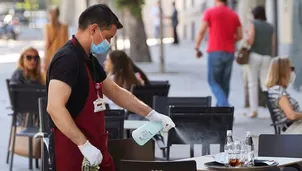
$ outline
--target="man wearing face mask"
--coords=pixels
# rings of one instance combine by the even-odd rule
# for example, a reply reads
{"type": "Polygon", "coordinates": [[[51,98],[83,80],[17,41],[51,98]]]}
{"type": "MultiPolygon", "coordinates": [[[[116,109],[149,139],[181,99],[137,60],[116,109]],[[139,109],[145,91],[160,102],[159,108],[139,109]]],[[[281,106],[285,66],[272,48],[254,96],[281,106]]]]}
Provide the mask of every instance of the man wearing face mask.
{"type": "Polygon", "coordinates": [[[105,108],[103,94],[115,103],[120,106],[143,116],[152,121],[161,122],[163,126],[163,131],[167,131],[176,126],[169,117],[158,113],[142,102],[126,90],[121,88],[108,78],[104,70],[99,64],[93,54],[105,54],[110,48],[110,40],[115,35],[117,30],[123,27],[116,16],[106,5],[100,4],[87,8],[80,16],[78,24],[78,31],[55,55],[49,67],[47,75],[48,101],[47,110],[51,118],[51,124],[52,130],[50,138],[50,149],[53,156],[51,156],[54,170],[59,171],[81,171],[82,162],[84,158],[88,160],[91,166],[98,166],[101,171],[115,171],[113,161],[107,149],[108,134],[105,128],[104,112],[105,108]]]}

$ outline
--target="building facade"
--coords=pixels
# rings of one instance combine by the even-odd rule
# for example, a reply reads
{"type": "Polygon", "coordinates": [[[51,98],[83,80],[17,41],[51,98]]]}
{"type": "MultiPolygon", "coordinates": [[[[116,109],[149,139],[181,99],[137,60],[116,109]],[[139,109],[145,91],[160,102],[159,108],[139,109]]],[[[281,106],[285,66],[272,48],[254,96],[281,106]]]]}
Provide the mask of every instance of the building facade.
{"type": "MultiPolygon", "coordinates": [[[[229,0],[240,17],[241,22],[244,28],[247,26],[248,21],[251,16],[250,10],[257,5],[261,5],[265,6],[268,20],[271,23],[275,26],[277,32],[278,42],[278,51],[280,55],[288,55],[290,50],[290,46],[292,42],[292,12],[293,0],[229,0]]],[[[172,2],[176,2],[176,8],[178,9],[179,21],[178,31],[180,39],[194,41],[199,29],[203,13],[208,7],[212,7],[214,4],[214,0],[162,0],[163,14],[168,18],[172,13],[172,2]]],[[[71,25],[76,26],[79,15],[87,6],[98,3],[110,3],[110,0],[77,0],[77,3],[74,3],[74,0],[63,0],[61,6],[62,20],[71,25]]],[[[148,38],[154,37],[154,29],[152,13],[152,7],[157,4],[157,0],[145,0],[145,4],[142,13],[148,38]]],[[[171,21],[166,18],[163,20],[164,28],[164,37],[172,37],[171,21]]],[[[115,12],[119,13],[116,9],[115,12]]]]}

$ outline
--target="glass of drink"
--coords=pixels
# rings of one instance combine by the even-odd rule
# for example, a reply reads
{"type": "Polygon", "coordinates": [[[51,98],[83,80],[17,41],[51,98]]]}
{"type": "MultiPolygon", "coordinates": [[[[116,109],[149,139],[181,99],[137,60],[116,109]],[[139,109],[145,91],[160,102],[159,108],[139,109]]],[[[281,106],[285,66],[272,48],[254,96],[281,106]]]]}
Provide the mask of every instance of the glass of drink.
{"type": "Polygon", "coordinates": [[[228,163],[230,167],[239,167],[241,163],[240,162],[240,156],[241,146],[239,141],[235,141],[235,142],[229,145],[228,154],[228,158],[229,162],[228,163]]]}
{"type": "Polygon", "coordinates": [[[249,163],[247,163],[248,161],[248,152],[247,147],[245,141],[241,141],[240,144],[240,164],[241,166],[245,166],[249,163]]]}

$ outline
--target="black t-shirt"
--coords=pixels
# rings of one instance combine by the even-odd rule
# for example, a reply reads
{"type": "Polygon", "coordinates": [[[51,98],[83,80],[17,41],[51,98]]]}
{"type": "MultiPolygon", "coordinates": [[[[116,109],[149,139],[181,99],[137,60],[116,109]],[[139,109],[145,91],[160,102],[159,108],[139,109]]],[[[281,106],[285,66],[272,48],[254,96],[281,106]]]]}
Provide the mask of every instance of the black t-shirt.
{"type": "MultiPolygon", "coordinates": [[[[53,58],[50,64],[48,69],[46,81],[47,89],[47,94],[50,80],[59,80],[67,84],[71,87],[72,91],[66,106],[67,109],[73,118],[76,118],[80,113],[85,104],[85,102],[88,96],[89,86],[89,79],[87,71],[86,73],[85,62],[90,70],[91,75],[95,82],[101,82],[105,80],[107,76],[103,68],[98,62],[96,58],[92,55],[87,55],[82,47],[73,35],[74,43],[70,40],[60,49],[56,53],[53,58]],[[93,70],[93,66],[96,68],[93,70]]],[[[51,121],[50,126],[54,126],[51,121]]]]}

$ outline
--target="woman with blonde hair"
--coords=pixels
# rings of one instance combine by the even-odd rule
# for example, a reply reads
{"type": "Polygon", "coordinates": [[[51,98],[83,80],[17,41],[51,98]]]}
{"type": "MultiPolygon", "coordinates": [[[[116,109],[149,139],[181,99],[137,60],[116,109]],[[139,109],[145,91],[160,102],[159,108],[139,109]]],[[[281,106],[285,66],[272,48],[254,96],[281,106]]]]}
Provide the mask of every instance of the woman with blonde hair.
{"type": "Polygon", "coordinates": [[[18,63],[18,67],[14,72],[11,78],[10,83],[11,84],[44,84],[44,80],[42,78],[41,72],[40,57],[37,49],[36,49],[32,47],[28,47],[23,50],[20,56],[18,63]]]}
{"type": "Polygon", "coordinates": [[[268,94],[269,98],[268,99],[271,104],[276,118],[279,123],[285,123],[282,129],[283,132],[290,134],[298,133],[302,133],[302,121],[301,123],[302,115],[302,111],[301,113],[298,102],[293,98],[290,95],[286,90],[290,83],[294,82],[295,76],[294,67],[292,67],[292,64],[289,58],[285,57],[278,57],[273,59],[270,66],[268,75],[266,83],[268,90],[268,94]]]}

